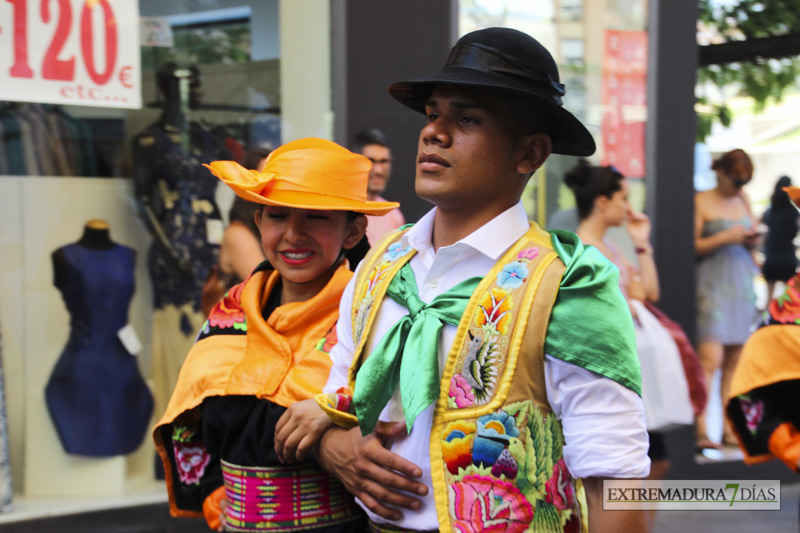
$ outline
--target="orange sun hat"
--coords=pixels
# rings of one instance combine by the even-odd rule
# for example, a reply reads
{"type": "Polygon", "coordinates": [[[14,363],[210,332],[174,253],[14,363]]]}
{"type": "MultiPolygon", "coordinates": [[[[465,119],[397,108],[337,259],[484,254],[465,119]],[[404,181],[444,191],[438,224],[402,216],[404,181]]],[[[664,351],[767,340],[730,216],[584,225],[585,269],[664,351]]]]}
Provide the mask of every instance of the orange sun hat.
{"type": "Polygon", "coordinates": [[[362,155],[355,154],[333,142],[317,138],[304,138],[286,144],[273,151],[269,156],[262,172],[246,169],[234,161],[215,161],[205,166],[218,178],[231,188],[239,197],[255,203],[304,209],[353,211],[370,215],[383,215],[398,207],[400,203],[367,201],[367,187],[371,161],[362,155]]]}
{"type": "Polygon", "coordinates": [[[783,187],[782,190],[786,192],[792,202],[796,207],[800,208],[800,187],[794,186],[783,187]]]}

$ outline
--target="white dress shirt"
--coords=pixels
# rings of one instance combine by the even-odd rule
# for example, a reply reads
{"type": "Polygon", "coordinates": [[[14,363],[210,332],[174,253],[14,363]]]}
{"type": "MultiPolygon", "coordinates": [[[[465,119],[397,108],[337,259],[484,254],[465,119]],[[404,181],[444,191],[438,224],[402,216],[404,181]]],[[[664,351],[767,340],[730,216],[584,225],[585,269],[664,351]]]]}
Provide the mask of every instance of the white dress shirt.
{"type": "MultiPolygon", "coordinates": [[[[636,393],[601,375],[546,355],[544,364],[547,397],[555,415],[561,422],[566,443],[563,449],[565,463],[575,478],[602,476],[624,478],[642,478],[649,474],[648,442],[642,400],[636,393]]],[[[419,297],[426,303],[468,278],[488,273],[504,252],[528,230],[529,223],[521,201],[457,243],[433,251],[432,236],[435,209],[429,212],[403,236],[402,246],[411,245],[418,252],[409,262],[417,281],[419,297]]],[[[396,526],[414,529],[438,529],[438,522],[433,494],[429,449],[434,407],[433,403],[417,417],[409,435],[392,443],[390,450],[419,466],[423,473],[420,481],[428,486],[429,491],[418,511],[402,509],[404,517],[396,526]]],[[[324,392],[333,392],[348,385],[348,372],[355,349],[352,334],[351,313],[355,276],[344,290],[340,306],[340,318],[337,325],[338,343],[330,353],[333,364],[324,392]]],[[[405,308],[388,297],[384,297],[365,348],[367,354],[372,351],[389,328],[408,313],[405,308]]],[[[440,374],[457,330],[455,326],[444,324],[439,341],[440,374]]],[[[380,416],[381,421],[404,422],[398,388],[380,416]]],[[[369,517],[376,522],[387,522],[367,510],[369,517]]]]}

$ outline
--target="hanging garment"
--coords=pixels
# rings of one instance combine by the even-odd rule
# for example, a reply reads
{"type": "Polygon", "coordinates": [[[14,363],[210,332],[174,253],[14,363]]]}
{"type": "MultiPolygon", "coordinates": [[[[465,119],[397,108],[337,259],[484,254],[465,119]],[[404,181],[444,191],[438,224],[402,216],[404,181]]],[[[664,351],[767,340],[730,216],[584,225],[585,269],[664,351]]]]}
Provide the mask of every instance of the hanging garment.
{"type": "Polygon", "coordinates": [[[218,147],[212,135],[201,128],[193,128],[191,133],[193,150],[186,152],[177,133],[167,131],[161,124],[152,124],[141,135],[151,138],[154,158],[149,164],[156,195],[161,199],[158,217],[171,250],[159,239],[154,239],[149,249],[148,264],[154,292],[153,347],[153,376],[156,393],[156,406],[159,412],[165,410],[170,393],[175,385],[179,369],[203,321],[200,301],[203,285],[210,267],[218,263],[219,245],[208,242],[207,228],[209,221],[220,221],[221,215],[215,201],[215,191],[219,181],[201,164],[210,162],[216,158],[218,147]]]}
{"type": "Polygon", "coordinates": [[[153,410],[153,398],[139,371],[136,359],[126,350],[117,334],[128,322],[128,308],[135,289],[134,275],[135,253],[132,249],[116,244],[111,249],[93,249],[77,244],[71,244],[58,249],[54,255],[60,258],[55,284],[61,292],[70,315],[71,332],[66,346],[56,364],[45,389],[46,403],[66,453],[102,457],[131,453],[141,445],[153,410]]]}

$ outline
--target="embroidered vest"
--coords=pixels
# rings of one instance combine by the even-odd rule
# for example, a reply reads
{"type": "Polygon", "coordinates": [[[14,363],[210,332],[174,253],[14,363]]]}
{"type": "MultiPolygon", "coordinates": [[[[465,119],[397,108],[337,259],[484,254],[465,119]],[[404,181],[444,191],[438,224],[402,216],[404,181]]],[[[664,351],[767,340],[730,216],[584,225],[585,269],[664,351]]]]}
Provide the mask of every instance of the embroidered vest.
{"type": "MultiPolygon", "coordinates": [[[[564,439],[560,423],[552,414],[545,391],[543,350],[548,321],[565,267],[552,247],[549,235],[534,224],[501,258],[479,284],[468,303],[443,369],[440,395],[436,403],[430,443],[431,467],[439,525],[441,532],[499,530],[510,532],[576,532],[588,529],[581,483],[572,478],[563,460],[564,439]]],[[[366,256],[356,281],[352,313],[353,334],[356,350],[349,375],[350,389],[316,398],[337,424],[349,428],[357,424],[350,401],[356,374],[366,356],[363,350],[390,280],[414,255],[414,249],[401,247],[402,230],[386,237],[366,256]]]]}

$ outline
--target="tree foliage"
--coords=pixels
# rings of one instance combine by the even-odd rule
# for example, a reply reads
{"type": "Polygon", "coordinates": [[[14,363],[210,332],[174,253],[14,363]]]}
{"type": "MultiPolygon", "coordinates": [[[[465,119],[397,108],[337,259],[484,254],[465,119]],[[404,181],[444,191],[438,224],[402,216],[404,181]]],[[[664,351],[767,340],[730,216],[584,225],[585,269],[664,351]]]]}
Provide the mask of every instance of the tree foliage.
{"type": "MultiPolygon", "coordinates": [[[[698,139],[702,140],[710,133],[712,125],[716,120],[726,126],[730,124],[731,112],[726,102],[728,98],[735,96],[746,96],[752,98],[755,110],[759,112],[770,103],[780,102],[786,90],[795,85],[800,71],[800,62],[797,55],[791,55],[786,57],[767,59],[757,57],[751,61],[707,65],[700,68],[698,74],[699,102],[698,123],[698,139]],[[703,88],[710,86],[718,87],[721,98],[713,98],[703,93],[703,88]]],[[[800,0],[699,0],[699,29],[715,38],[713,43],[762,40],[800,32],[800,0]]]]}

